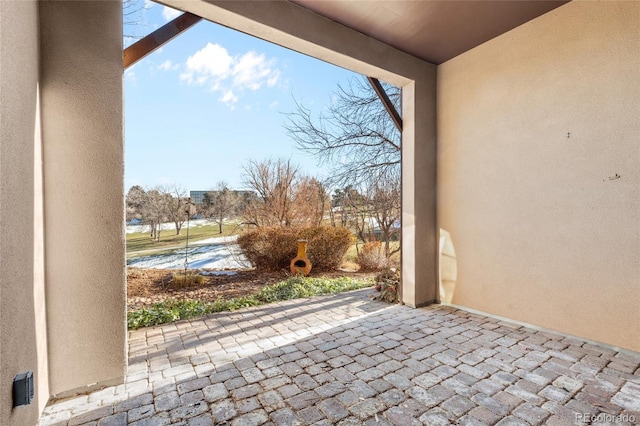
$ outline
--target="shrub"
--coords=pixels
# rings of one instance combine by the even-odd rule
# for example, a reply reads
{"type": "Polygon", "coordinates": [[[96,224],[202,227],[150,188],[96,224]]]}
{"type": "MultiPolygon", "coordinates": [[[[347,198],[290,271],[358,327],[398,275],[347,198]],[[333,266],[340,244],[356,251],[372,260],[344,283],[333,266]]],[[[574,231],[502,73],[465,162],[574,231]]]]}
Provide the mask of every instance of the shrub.
{"type": "Polygon", "coordinates": [[[260,270],[276,270],[288,267],[290,260],[297,254],[297,239],[290,228],[266,227],[262,227],[245,232],[239,236],[238,243],[243,253],[253,266],[260,270]]]}
{"type": "Polygon", "coordinates": [[[245,232],[238,239],[238,243],[245,256],[258,270],[272,270],[289,269],[290,261],[297,255],[297,240],[302,239],[308,240],[307,255],[312,264],[315,271],[330,270],[338,268],[344,255],[353,242],[352,234],[346,228],[336,227],[321,226],[304,228],[286,227],[263,227],[245,232]]]}
{"type": "Polygon", "coordinates": [[[393,268],[389,268],[377,275],[375,279],[376,283],[376,290],[380,291],[380,295],[376,299],[390,303],[398,303],[400,283],[400,272],[393,268]]]}
{"type": "Polygon", "coordinates": [[[374,241],[365,243],[360,249],[357,256],[356,261],[360,266],[361,270],[366,271],[373,271],[382,269],[388,266],[388,260],[385,255],[380,241],[374,241]]]}
{"type": "Polygon", "coordinates": [[[185,273],[183,272],[173,274],[171,285],[180,288],[203,284],[205,281],[205,277],[196,272],[189,271],[185,273]]]}

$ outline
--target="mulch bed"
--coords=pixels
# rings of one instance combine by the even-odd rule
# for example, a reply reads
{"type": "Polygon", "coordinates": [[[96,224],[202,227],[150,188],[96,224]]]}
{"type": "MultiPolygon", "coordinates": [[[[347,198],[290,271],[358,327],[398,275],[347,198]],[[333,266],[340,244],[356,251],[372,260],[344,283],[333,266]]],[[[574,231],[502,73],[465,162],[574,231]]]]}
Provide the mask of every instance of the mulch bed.
{"type": "MultiPolygon", "coordinates": [[[[228,299],[255,294],[263,287],[286,279],[289,275],[285,271],[267,272],[252,270],[240,270],[231,275],[206,275],[204,283],[181,288],[177,288],[172,282],[173,274],[183,274],[185,270],[168,270],[127,268],[127,307],[128,311],[140,309],[169,299],[186,300],[214,301],[219,298],[228,299]]],[[[312,271],[311,276],[320,276],[332,278],[346,276],[363,279],[375,276],[375,273],[365,272],[334,271],[314,274],[312,271]]]]}

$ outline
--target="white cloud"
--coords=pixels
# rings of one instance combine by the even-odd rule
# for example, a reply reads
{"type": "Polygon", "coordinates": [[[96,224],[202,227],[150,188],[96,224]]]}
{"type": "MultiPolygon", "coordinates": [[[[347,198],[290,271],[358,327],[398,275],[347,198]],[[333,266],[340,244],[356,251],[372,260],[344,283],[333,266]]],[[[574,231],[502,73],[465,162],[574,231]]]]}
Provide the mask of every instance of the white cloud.
{"type": "Polygon", "coordinates": [[[170,60],[166,60],[158,66],[157,69],[160,69],[166,71],[172,70],[176,70],[179,68],[179,64],[173,64],[170,60]]]}
{"type": "Polygon", "coordinates": [[[150,0],[145,0],[144,3],[144,9],[151,9],[156,3],[150,0]]]}
{"type": "Polygon", "coordinates": [[[208,43],[205,47],[188,58],[186,62],[186,67],[187,71],[181,74],[180,78],[186,81],[190,84],[196,83],[201,85],[212,80],[221,80],[227,78],[231,70],[233,59],[228,53],[226,49],[217,44],[208,43]]]}
{"type": "Polygon", "coordinates": [[[225,48],[217,44],[208,43],[205,47],[188,58],[185,67],[186,71],[180,74],[180,79],[190,84],[207,87],[214,92],[221,92],[220,101],[229,105],[235,104],[239,100],[239,96],[246,90],[256,91],[264,86],[273,87],[279,81],[280,72],[276,67],[276,59],[267,59],[265,55],[250,51],[244,54],[232,57],[225,48]]]}
{"type": "Polygon", "coordinates": [[[174,19],[182,14],[182,11],[177,10],[169,7],[168,6],[164,6],[162,12],[162,16],[164,17],[166,21],[170,21],[174,19]]]}
{"type": "Polygon", "coordinates": [[[276,108],[279,104],[279,101],[276,100],[276,101],[271,102],[268,107],[271,109],[272,109],[276,108]]]}
{"type": "Polygon", "coordinates": [[[277,82],[279,75],[279,70],[270,68],[274,65],[274,59],[267,61],[263,54],[259,55],[252,51],[249,51],[240,58],[234,66],[232,72],[234,85],[241,86],[245,86],[254,91],[260,88],[262,84],[266,83],[270,87],[274,86],[277,82]]]}
{"type": "Polygon", "coordinates": [[[234,93],[230,90],[226,91],[224,91],[222,96],[218,99],[222,102],[227,103],[234,103],[238,101],[238,97],[234,95],[234,93]]]}
{"type": "Polygon", "coordinates": [[[134,70],[132,68],[128,68],[130,69],[125,70],[124,75],[126,79],[132,82],[136,82],[136,78],[134,70]]]}

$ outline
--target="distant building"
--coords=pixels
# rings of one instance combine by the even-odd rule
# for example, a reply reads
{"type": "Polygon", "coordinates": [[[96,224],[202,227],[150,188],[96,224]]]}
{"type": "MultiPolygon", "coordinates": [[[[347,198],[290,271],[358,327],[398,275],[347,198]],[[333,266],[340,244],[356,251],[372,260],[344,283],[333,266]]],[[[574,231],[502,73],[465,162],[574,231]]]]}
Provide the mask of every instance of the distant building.
{"type": "Polygon", "coordinates": [[[210,191],[202,190],[197,190],[195,191],[190,191],[190,195],[191,201],[192,202],[196,204],[202,204],[204,201],[204,196],[207,192],[211,192],[210,191]]]}
{"type": "MultiPolygon", "coordinates": [[[[204,204],[204,197],[206,193],[215,193],[215,190],[196,190],[194,191],[190,191],[190,195],[191,201],[195,204],[204,204]]],[[[246,200],[256,196],[255,191],[237,190],[231,190],[231,192],[238,194],[242,199],[246,200]]]]}

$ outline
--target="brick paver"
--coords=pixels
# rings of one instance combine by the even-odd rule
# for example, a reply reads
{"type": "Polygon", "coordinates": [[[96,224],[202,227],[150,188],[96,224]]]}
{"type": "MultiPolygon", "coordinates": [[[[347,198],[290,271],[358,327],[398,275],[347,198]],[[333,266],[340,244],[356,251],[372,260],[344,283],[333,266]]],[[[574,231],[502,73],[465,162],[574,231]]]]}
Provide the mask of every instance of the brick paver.
{"type": "Polygon", "coordinates": [[[613,349],[546,331],[529,329],[516,324],[444,306],[417,309],[371,301],[368,289],[338,295],[286,302],[133,331],[129,335],[129,366],[125,384],[51,404],[46,408],[39,425],[133,425],[140,426],[163,425],[403,425],[507,425],[640,424],[640,354],[613,349]]]}

